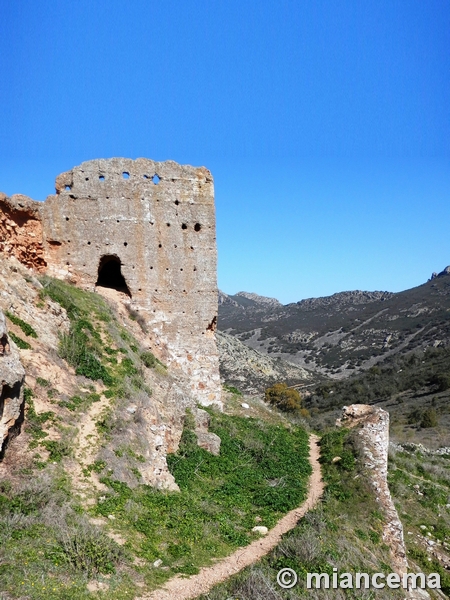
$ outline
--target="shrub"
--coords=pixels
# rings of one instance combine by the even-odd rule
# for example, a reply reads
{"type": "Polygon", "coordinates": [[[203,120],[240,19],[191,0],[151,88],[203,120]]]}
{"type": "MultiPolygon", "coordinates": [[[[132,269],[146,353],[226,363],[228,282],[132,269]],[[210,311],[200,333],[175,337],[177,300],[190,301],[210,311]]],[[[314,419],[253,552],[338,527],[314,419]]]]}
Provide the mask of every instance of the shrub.
{"type": "Polygon", "coordinates": [[[148,351],[146,351],[142,353],[140,357],[144,365],[148,368],[154,368],[158,365],[162,365],[162,363],[154,356],[152,352],[148,351]]]}
{"type": "Polygon", "coordinates": [[[283,411],[290,412],[298,411],[301,407],[301,398],[300,394],[297,390],[290,388],[284,383],[278,383],[265,390],[265,401],[273,405],[283,411]]]}
{"type": "Polygon", "coordinates": [[[48,421],[54,419],[54,412],[48,411],[38,414],[36,413],[33,400],[33,391],[29,388],[24,388],[24,400],[27,407],[26,420],[31,437],[35,440],[41,439],[47,436],[47,433],[43,431],[42,426],[48,421]]]}
{"type": "Polygon", "coordinates": [[[113,379],[96,355],[95,350],[95,342],[98,342],[99,335],[94,329],[91,323],[84,319],[80,319],[72,322],[69,334],[61,336],[60,345],[60,354],[62,358],[66,359],[69,364],[75,368],[77,375],[82,375],[93,380],[97,380],[101,379],[105,385],[112,385],[113,379]]]}
{"type": "Polygon", "coordinates": [[[120,546],[96,528],[87,523],[82,523],[81,526],[67,528],[59,533],[58,546],[54,548],[50,554],[54,561],[63,561],[72,566],[75,570],[85,572],[88,576],[96,573],[109,574],[115,572],[115,568],[124,558],[124,552],[120,546]]]}
{"type": "Polygon", "coordinates": [[[43,440],[41,443],[49,453],[49,460],[53,462],[60,462],[63,457],[70,456],[71,452],[71,445],[67,439],[63,439],[59,440],[43,440]]]}
{"type": "Polygon", "coordinates": [[[441,392],[446,390],[450,388],[450,374],[444,373],[437,373],[431,378],[431,382],[432,384],[437,386],[437,391],[441,392]]]}
{"type": "Polygon", "coordinates": [[[433,408],[429,408],[424,411],[420,424],[421,428],[429,428],[436,427],[438,424],[438,419],[436,410],[433,408]]]}
{"type": "Polygon", "coordinates": [[[29,337],[37,338],[37,334],[33,327],[18,317],[12,314],[8,311],[5,311],[5,314],[11,322],[20,327],[24,334],[29,337]]]}
{"type": "Polygon", "coordinates": [[[423,411],[419,408],[415,408],[409,412],[407,419],[408,420],[408,424],[413,425],[418,423],[422,420],[423,416],[423,411]]]}
{"type": "Polygon", "coordinates": [[[12,332],[7,333],[9,336],[15,343],[20,349],[31,349],[31,345],[27,342],[12,332]]]}

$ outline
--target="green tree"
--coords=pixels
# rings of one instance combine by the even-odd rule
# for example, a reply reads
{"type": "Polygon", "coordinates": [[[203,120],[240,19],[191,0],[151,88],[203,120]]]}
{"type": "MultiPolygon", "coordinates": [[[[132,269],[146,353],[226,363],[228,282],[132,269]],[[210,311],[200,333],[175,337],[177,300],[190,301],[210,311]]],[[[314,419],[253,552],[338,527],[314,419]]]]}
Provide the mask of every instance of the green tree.
{"type": "Polygon", "coordinates": [[[290,412],[294,412],[301,409],[301,395],[297,390],[290,388],[284,383],[277,383],[265,390],[265,401],[283,411],[290,412]]]}

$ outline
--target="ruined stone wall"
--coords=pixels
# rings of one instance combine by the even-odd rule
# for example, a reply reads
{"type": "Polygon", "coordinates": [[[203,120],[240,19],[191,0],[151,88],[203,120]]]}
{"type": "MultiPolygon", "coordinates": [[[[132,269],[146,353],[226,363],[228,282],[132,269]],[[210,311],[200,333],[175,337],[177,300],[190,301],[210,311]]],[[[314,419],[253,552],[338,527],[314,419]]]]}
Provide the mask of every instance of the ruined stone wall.
{"type": "MultiPolygon", "coordinates": [[[[385,518],[383,530],[383,540],[390,548],[393,568],[400,576],[409,571],[403,535],[403,528],[389,490],[387,481],[389,438],[389,413],[377,407],[366,405],[355,404],[343,408],[342,417],[336,424],[348,427],[358,427],[357,431],[361,444],[364,465],[368,479],[385,518]]],[[[430,600],[430,596],[426,590],[418,588],[414,589],[405,590],[405,600],[430,600]]]]}
{"type": "Polygon", "coordinates": [[[387,481],[389,437],[389,413],[379,408],[367,405],[355,405],[344,407],[342,417],[337,424],[349,427],[359,426],[358,435],[361,441],[361,446],[363,454],[364,466],[368,472],[370,485],[374,490],[378,502],[384,513],[386,519],[383,531],[383,540],[390,547],[395,571],[399,574],[407,573],[408,565],[403,536],[403,527],[391,497],[387,481]]]}
{"type": "MultiPolygon", "coordinates": [[[[408,563],[403,534],[403,527],[391,496],[387,482],[389,438],[389,413],[380,408],[374,406],[354,404],[343,408],[341,419],[338,419],[337,424],[347,427],[356,427],[358,436],[361,443],[362,457],[368,481],[373,490],[385,518],[383,529],[383,540],[390,548],[393,568],[400,576],[408,571],[408,563]]],[[[430,596],[426,590],[417,588],[405,590],[405,600],[430,600],[430,596]]]]}
{"type": "MultiPolygon", "coordinates": [[[[107,160],[91,160],[56,178],[56,195],[49,196],[44,203],[29,201],[28,212],[35,211],[37,223],[41,224],[42,262],[36,266],[26,253],[15,253],[19,260],[55,277],[67,279],[87,289],[94,289],[99,276],[99,267],[111,260],[120,268],[132,306],[146,321],[150,349],[174,369],[180,369],[190,377],[192,394],[203,404],[221,403],[221,395],[218,358],[214,334],[217,319],[216,240],[213,179],[208,169],[180,165],[172,161],[158,163],[147,159],[129,159],[116,158],[107,160]]],[[[5,243],[11,245],[11,230],[5,233],[5,243]]],[[[5,202],[0,210],[9,219],[5,202]]]]}

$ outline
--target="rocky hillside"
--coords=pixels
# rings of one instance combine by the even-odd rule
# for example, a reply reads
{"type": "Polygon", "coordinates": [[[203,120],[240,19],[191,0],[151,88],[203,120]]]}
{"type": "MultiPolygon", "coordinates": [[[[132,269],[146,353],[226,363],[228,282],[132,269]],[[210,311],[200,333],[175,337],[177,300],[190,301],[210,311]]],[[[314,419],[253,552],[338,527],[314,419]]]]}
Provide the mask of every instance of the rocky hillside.
{"type": "Polygon", "coordinates": [[[243,292],[238,292],[235,296],[230,296],[220,291],[219,292],[219,304],[228,304],[236,306],[255,306],[261,305],[267,307],[282,307],[282,304],[277,299],[261,296],[255,293],[243,292]]]}
{"type": "Polygon", "coordinates": [[[319,382],[320,378],[315,374],[301,367],[257,351],[241,342],[238,338],[223,332],[218,332],[216,337],[219,352],[221,376],[224,382],[237,388],[242,392],[249,394],[260,393],[266,388],[280,381],[293,385],[307,386],[319,382]]]}
{"type": "Polygon", "coordinates": [[[344,378],[358,371],[368,369],[389,356],[431,346],[444,346],[450,343],[450,268],[448,267],[422,285],[399,293],[354,291],[338,293],[328,297],[308,299],[284,306],[271,299],[262,299],[255,295],[242,293],[232,296],[222,294],[219,309],[219,329],[232,335],[251,348],[333,378],[344,378]]]}
{"type": "MultiPolygon", "coordinates": [[[[173,365],[168,368],[150,352],[146,322],[125,293],[98,285],[93,293],[60,280],[37,274],[13,257],[0,256],[0,598],[6,600],[89,600],[102,594],[109,600],[146,597],[148,592],[177,574],[193,575],[201,567],[254,541],[261,531],[272,527],[282,515],[300,505],[306,494],[310,470],[308,434],[254,398],[241,404],[239,395],[224,393],[229,411],[199,408],[188,375],[173,365]]],[[[264,368],[271,375],[268,359],[264,368]]]]}
{"type": "Polygon", "coordinates": [[[23,383],[25,372],[21,363],[17,346],[9,337],[4,314],[0,310],[0,458],[4,455],[3,447],[6,440],[20,425],[20,423],[23,419],[23,383]]]}
{"type": "MultiPolygon", "coordinates": [[[[65,450],[70,438],[81,454],[72,457],[70,471],[77,489],[88,489],[81,472],[89,466],[89,461],[114,459],[114,477],[135,486],[140,481],[163,488],[177,487],[167,467],[166,455],[177,447],[181,436],[186,407],[196,410],[196,399],[191,396],[187,379],[181,372],[169,373],[148,350],[146,336],[136,319],[140,315],[127,309],[129,301],[126,295],[114,290],[99,287],[97,294],[84,292],[65,283],[49,279],[37,279],[30,270],[13,257],[5,258],[0,255],[0,309],[7,317],[10,352],[1,361],[10,365],[8,378],[3,374],[1,437],[7,439],[9,429],[26,414],[47,415],[40,425],[42,443],[35,444],[38,460],[44,460],[56,449],[65,450]],[[14,374],[18,382],[23,380],[23,369],[26,373],[25,384],[28,394],[28,406],[19,406],[23,391],[12,393],[14,374]],[[102,444],[94,423],[103,420],[107,435],[107,443],[102,444]],[[113,452],[124,443],[132,449],[118,458],[113,452]]],[[[29,434],[33,438],[33,428],[26,417],[21,439],[26,449],[29,434]]],[[[96,493],[95,473],[90,472],[91,492],[96,493]]],[[[19,459],[25,464],[30,457],[25,450],[19,459]]],[[[7,453],[3,468],[9,459],[7,453]]]]}

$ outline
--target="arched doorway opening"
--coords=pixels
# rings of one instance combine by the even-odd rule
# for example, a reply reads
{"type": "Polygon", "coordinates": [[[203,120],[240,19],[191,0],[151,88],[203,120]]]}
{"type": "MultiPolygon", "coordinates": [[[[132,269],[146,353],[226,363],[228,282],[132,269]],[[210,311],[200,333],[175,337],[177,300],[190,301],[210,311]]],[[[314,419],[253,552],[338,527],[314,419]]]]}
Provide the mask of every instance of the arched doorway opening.
{"type": "Polygon", "coordinates": [[[100,260],[98,270],[98,278],[95,286],[97,286],[115,289],[118,291],[125,293],[131,297],[131,294],[121,271],[121,261],[117,256],[111,255],[103,255],[100,260]]]}

